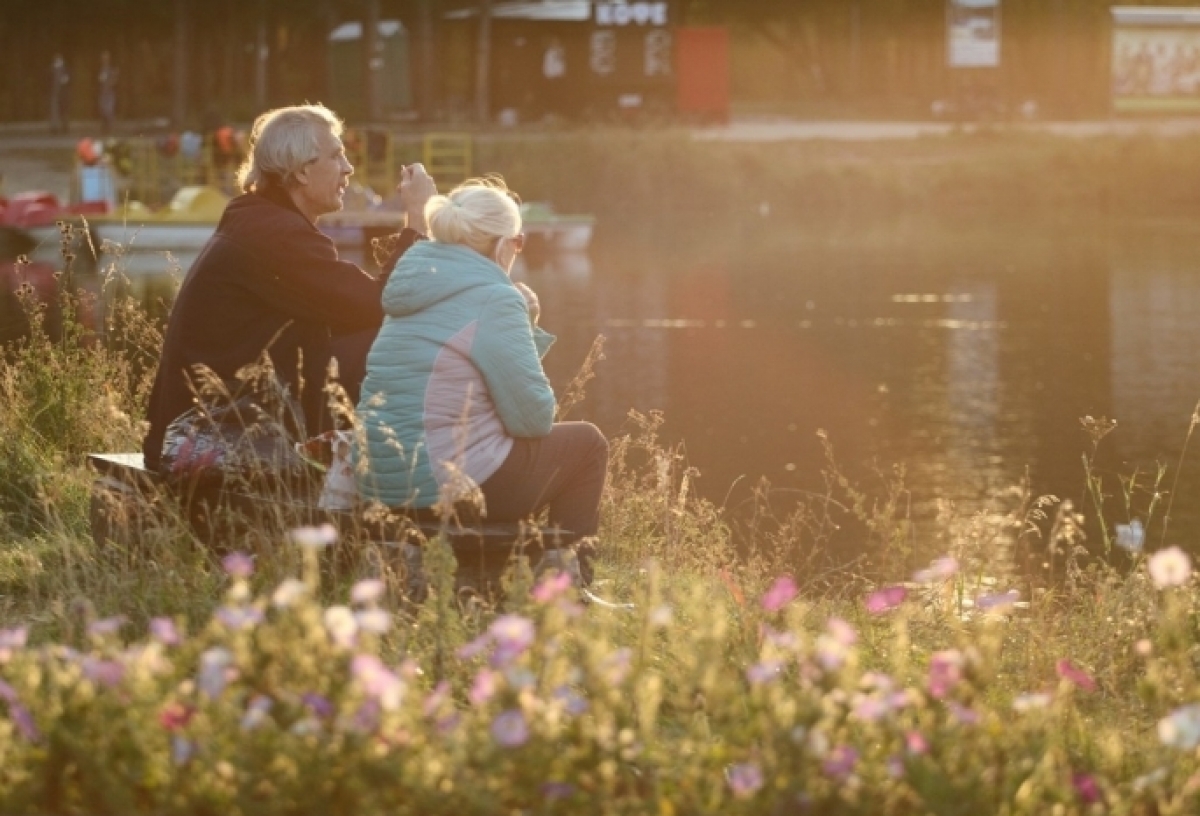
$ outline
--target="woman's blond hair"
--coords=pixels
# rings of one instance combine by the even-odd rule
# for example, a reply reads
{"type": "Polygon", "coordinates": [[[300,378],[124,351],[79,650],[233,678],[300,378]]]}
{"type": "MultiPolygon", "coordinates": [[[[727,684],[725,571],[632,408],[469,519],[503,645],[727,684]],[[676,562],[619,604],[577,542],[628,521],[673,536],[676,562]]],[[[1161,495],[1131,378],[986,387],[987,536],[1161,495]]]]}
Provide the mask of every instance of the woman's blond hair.
{"type": "Polygon", "coordinates": [[[522,220],[519,207],[502,179],[498,177],[468,179],[446,195],[435,196],[428,201],[425,210],[431,237],[438,242],[464,245],[490,258],[497,239],[516,236],[521,230],[522,220]]]}
{"type": "Polygon", "coordinates": [[[260,115],[255,121],[250,134],[248,155],[237,172],[237,183],[244,192],[260,189],[264,182],[273,181],[286,187],[291,185],[295,173],[307,163],[319,157],[321,132],[326,129],[334,136],[340,136],[344,124],[332,111],[320,104],[307,104],[270,110],[260,115]]]}

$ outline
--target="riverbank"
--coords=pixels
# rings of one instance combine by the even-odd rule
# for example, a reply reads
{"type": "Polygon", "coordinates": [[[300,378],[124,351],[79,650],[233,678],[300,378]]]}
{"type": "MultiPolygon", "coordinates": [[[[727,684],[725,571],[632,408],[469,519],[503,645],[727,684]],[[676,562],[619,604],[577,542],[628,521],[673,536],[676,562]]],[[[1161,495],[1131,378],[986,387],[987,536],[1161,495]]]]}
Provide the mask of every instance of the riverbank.
{"type": "MultiPolygon", "coordinates": [[[[777,222],[887,216],[918,211],[959,220],[1014,216],[1049,218],[1064,208],[1115,217],[1171,216],[1200,211],[1200,192],[1192,182],[1200,168],[1200,119],[959,126],[946,123],[830,123],[751,119],[721,128],[693,129],[496,131],[475,135],[474,172],[499,172],[528,200],[550,200],[561,210],[597,214],[602,227],[635,233],[660,229],[664,224],[751,226],[773,219],[777,222]]],[[[70,186],[75,137],[48,137],[18,133],[0,133],[0,170],[6,195],[35,186],[65,195],[70,186]]],[[[403,162],[420,160],[420,135],[397,133],[396,158],[403,162]]]]}

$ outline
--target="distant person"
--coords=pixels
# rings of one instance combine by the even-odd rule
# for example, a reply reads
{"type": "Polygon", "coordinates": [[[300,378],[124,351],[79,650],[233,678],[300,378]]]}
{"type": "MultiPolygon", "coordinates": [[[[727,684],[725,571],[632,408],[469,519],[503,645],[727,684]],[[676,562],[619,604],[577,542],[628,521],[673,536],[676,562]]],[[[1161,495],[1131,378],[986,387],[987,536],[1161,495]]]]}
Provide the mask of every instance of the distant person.
{"type": "MultiPolygon", "coordinates": [[[[253,125],[246,159],[237,175],[243,193],[229,202],[213,234],[187,273],[168,317],[164,344],[147,409],[149,430],[143,444],[146,467],[160,470],[165,427],[195,403],[194,368],[203,364],[228,383],[235,380],[238,371],[268,352],[277,378],[301,401],[307,433],[314,435],[332,425],[324,388],[331,358],[338,357],[340,380],[355,400],[366,351],[383,318],[380,299],[386,277],[375,279],[349,261],[340,260],[334,244],[314,223],[322,215],[340,210],[352,170],[340,139],[343,123],[321,104],[275,109],[259,116],[253,125]]],[[[385,269],[426,232],[424,207],[437,188],[420,164],[403,167],[398,192],[408,226],[393,238],[393,254],[385,269]]]]}
{"type": "Polygon", "coordinates": [[[61,54],[56,53],[53,58],[51,67],[50,106],[50,132],[55,133],[66,133],[69,129],[70,76],[64,59],[61,54]]]}
{"type": "MultiPolygon", "coordinates": [[[[566,531],[564,544],[588,549],[598,529],[600,502],[606,475],[609,445],[599,429],[587,422],[555,422],[556,399],[540,360],[555,338],[539,328],[540,302],[530,287],[511,281],[510,270],[525,241],[519,207],[499,183],[475,179],[431,200],[425,210],[432,240],[411,248],[398,262],[383,292],[384,323],[370,351],[357,414],[364,430],[366,467],[358,470],[359,495],[392,508],[418,510],[471,500],[478,488],[488,522],[526,521],[546,508],[549,524],[566,531]]],[[[547,553],[547,564],[586,582],[588,561],[574,562],[557,550],[547,553]]]]}
{"type": "Polygon", "coordinates": [[[101,120],[102,133],[106,135],[110,134],[115,123],[116,113],[116,87],[120,71],[112,64],[110,54],[107,50],[101,53],[101,67],[97,78],[98,98],[98,108],[101,120]]]}

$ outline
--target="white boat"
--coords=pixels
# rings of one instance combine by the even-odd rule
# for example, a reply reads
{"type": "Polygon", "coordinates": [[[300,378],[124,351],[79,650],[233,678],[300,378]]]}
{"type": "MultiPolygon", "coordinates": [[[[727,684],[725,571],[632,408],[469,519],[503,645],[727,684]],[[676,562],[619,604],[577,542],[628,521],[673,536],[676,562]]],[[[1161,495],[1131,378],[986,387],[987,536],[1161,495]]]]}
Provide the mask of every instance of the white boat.
{"type": "Polygon", "coordinates": [[[594,216],[582,214],[562,214],[555,212],[552,206],[545,202],[526,202],[521,205],[523,230],[527,236],[543,243],[545,248],[565,252],[577,252],[585,250],[590,243],[595,222],[594,216]]]}
{"type": "Polygon", "coordinates": [[[156,251],[184,252],[201,248],[213,234],[229,199],[218,189],[206,186],[187,186],[179,189],[165,209],[152,211],[139,202],[131,201],[110,213],[89,218],[88,222],[97,248],[106,240],[119,243],[129,249],[156,251]]]}
{"type": "MultiPolygon", "coordinates": [[[[521,205],[524,234],[547,250],[577,252],[585,250],[590,243],[596,218],[590,215],[556,213],[549,204],[542,202],[528,202],[521,205]]],[[[362,248],[368,245],[371,238],[399,231],[404,226],[404,214],[398,211],[386,209],[348,209],[322,216],[318,221],[318,227],[340,247],[362,248]]]]}

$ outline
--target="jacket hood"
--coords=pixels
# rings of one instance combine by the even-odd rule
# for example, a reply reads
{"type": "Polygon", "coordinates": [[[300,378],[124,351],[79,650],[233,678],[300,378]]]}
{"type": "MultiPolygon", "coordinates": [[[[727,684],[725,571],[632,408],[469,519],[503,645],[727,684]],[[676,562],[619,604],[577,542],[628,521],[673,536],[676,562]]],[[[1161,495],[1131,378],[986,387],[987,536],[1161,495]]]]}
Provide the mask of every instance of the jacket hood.
{"type": "Polygon", "coordinates": [[[382,295],[382,304],[385,314],[394,317],[400,317],[417,312],[468,289],[483,286],[512,287],[512,282],[499,266],[468,247],[431,241],[423,241],[416,244],[403,255],[389,278],[382,295]]]}

